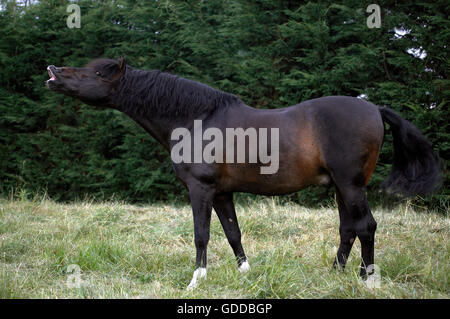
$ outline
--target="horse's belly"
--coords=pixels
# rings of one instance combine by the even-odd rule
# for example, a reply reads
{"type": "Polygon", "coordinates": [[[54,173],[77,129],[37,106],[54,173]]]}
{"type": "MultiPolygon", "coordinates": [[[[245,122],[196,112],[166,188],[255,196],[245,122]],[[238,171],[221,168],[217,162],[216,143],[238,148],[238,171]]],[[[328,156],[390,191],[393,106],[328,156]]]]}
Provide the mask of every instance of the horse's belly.
{"type": "Polygon", "coordinates": [[[291,165],[285,165],[281,160],[278,172],[273,174],[262,174],[258,168],[252,168],[248,166],[244,167],[228,168],[228,174],[222,178],[221,188],[225,191],[230,191],[245,192],[266,195],[281,195],[293,193],[312,185],[328,185],[332,179],[325,170],[321,170],[317,163],[312,163],[308,165],[299,161],[290,162],[291,165]]]}

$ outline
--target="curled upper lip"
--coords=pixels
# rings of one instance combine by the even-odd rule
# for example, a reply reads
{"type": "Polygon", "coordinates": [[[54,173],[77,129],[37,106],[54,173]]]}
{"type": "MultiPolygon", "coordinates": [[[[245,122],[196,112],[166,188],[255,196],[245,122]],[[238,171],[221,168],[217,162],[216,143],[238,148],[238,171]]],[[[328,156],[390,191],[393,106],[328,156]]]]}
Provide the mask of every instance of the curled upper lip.
{"type": "Polygon", "coordinates": [[[50,79],[47,81],[51,81],[56,80],[56,71],[57,71],[55,66],[51,65],[47,67],[48,75],[49,73],[50,79]]]}

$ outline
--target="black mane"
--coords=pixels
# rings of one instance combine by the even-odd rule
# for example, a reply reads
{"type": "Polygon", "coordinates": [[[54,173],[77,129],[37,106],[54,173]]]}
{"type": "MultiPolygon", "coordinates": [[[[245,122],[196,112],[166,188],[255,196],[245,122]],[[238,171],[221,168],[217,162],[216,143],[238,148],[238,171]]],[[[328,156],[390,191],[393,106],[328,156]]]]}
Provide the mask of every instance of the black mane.
{"type": "Polygon", "coordinates": [[[159,115],[165,117],[194,117],[203,114],[212,112],[219,108],[224,108],[233,103],[241,102],[239,98],[232,94],[228,93],[212,88],[207,85],[157,70],[148,71],[140,70],[136,70],[128,66],[126,72],[121,79],[115,94],[115,100],[121,111],[130,114],[145,116],[159,115]]]}

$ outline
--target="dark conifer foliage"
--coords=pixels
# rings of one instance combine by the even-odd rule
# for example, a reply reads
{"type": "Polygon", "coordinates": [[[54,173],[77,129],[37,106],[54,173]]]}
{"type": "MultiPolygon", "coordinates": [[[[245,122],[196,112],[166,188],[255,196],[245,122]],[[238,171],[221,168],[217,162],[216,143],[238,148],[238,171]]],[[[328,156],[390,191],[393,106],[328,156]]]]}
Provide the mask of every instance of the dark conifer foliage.
{"type": "MultiPolygon", "coordinates": [[[[414,124],[432,144],[442,161],[444,176],[441,189],[431,196],[415,199],[421,205],[448,211],[450,199],[448,165],[450,157],[450,117],[448,107],[450,98],[449,61],[450,25],[448,15],[450,4],[444,0],[420,2],[378,1],[381,11],[381,28],[368,28],[366,7],[374,1],[358,1],[354,0],[309,2],[280,0],[237,1],[159,0],[76,1],[81,8],[81,28],[67,28],[67,1],[18,1],[2,0],[0,14],[0,190],[6,196],[18,188],[32,193],[46,191],[53,199],[70,200],[87,196],[99,198],[110,196],[136,202],[161,200],[186,199],[186,193],[173,174],[168,153],[145,132],[123,114],[113,110],[99,110],[47,90],[43,82],[48,79],[46,68],[49,64],[81,66],[95,58],[115,58],[125,55],[129,64],[136,69],[159,70],[204,83],[212,88],[233,94],[247,104],[259,108],[278,108],[295,104],[307,99],[330,95],[360,96],[378,105],[390,107],[414,124]]],[[[387,133],[385,144],[369,188],[376,189],[389,173],[393,159],[393,145],[391,135],[387,133]]],[[[322,190],[312,188],[289,197],[305,204],[320,204],[322,190]]]]}

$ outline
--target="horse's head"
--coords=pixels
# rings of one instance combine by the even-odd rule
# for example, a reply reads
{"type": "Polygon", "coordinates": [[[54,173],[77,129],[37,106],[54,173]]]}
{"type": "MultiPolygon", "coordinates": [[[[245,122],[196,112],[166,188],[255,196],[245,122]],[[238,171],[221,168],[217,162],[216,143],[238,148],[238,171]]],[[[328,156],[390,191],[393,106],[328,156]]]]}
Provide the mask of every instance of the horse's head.
{"type": "Polygon", "coordinates": [[[88,104],[99,106],[108,106],[111,101],[111,96],[118,84],[120,79],[124,75],[126,68],[125,59],[122,57],[117,60],[109,59],[98,59],[94,60],[82,68],[66,67],[56,67],[51,65],[46,68],[51,78],[45,82],[49,89],[77,98],[88,104]]]}

